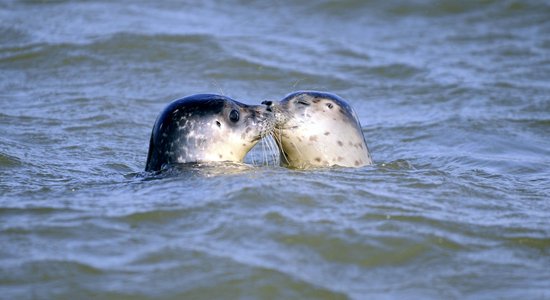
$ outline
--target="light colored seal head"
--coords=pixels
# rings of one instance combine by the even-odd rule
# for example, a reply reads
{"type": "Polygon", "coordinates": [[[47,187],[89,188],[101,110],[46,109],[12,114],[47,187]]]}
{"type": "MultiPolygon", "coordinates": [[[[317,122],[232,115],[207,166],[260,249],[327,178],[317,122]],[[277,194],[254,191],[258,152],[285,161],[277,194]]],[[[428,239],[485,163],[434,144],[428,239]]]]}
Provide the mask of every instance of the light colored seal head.
{"type": "Polygon", "coordinates": [[[174,164],[197,162],[243,162],[244,157],[259,140],[272,132],[274,125],[274,115],[269,108],[263,105],[254,106],[241,103],[224,96],[212,94],[198,94],[176,100],[167,106],[158,117],[153,127],[145,171],[157,171],[174,164]]]}
{"type": "Polygon", "coordinates": [[[350,167],[359,167],[372,164],[372,160],[357,115],[349,104],[343,99],[331,93],[311,91],[300,91],[289,94],[279,102],[266,101],[262,103],[271,107],[275,114],[276,122],[273,136],[279,148],[281,165],[286,167],[303,169],[310,168],[335,166],[350,167]]]}

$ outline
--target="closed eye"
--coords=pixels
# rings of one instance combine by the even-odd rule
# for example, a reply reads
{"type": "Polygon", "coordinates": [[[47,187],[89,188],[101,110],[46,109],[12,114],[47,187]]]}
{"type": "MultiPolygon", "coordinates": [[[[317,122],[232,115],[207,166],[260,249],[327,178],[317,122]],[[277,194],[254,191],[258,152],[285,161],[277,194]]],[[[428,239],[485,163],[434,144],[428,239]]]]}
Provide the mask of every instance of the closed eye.
{"type": "Polygon", "coordinates": [[[311,104],[305,100],[297,100],[297,103],[308,106],[311,104]]]}

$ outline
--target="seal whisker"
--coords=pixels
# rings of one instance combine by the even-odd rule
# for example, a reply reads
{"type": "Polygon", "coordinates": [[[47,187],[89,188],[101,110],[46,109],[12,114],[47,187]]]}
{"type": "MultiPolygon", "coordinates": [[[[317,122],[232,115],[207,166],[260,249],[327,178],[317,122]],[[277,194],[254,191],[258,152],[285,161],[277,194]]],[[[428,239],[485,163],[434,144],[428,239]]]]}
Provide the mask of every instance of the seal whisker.
{"type": "Polygon", "coordinates": [[[215,87],[219,90],[220,95],[225,96],[224,90],[223,89],[219,84],[217,81],[217,80],[214,79],[212,82],[215,87]]]}
{"type": "MultiPolygon", "coordinates": [[[[289,161],[286,153],[282,149],[281,139],[280,135],[282,134],[280,129],[279,132],[279,137],[275,131],[272,135],[272,136],[276,145],[280,145],[277,147],[281,150],[279,150],[280,155],[279,160],[279,164],[280,164],[282,159],[284,159],[285,163],[289,163],[287,162],[289,161]]],[[[274,155],[276,155],[275,153],[274,155]]]]}
{"type": "Polygon", "coordinates": [[[272,146],[273,150],[272,151],[274,160],[274,164],[279,165],[280,165],[280,159],[279,152],[280,152],[278,148],[277,143],[274,137],[272,137],[272,146]]]}
{"type": "Polygon", "coordinates": [[[255,158],[254,160],[254,155],[251,155],[252,165],[256,165],[255,158]]]}
{"type": "Polygon", "coordinates": [[[270,143],[270,139],[268,138],[266,138],[266,144],[267,148],[266,150],[267,152],[265,153],[266,165],[269,165],[270,159],[270,155],[272,152],[272,148],[270,143]]]}
{"type": "Polygon", "coordinates": [[[270,134],[267,138],[268,146],[269,153],[271,154],[271,158],[274,164],[274,166],[277,161],[277,151],[274,149],[277,149],[276,142],[274,141],[274,137],[271,135],[270,134]]]}
{"type": "Polygon", "coordinates": [[[266,139],[262,140],[262,153],[263,165],[268,165],[266,153],[266,144],[265,140],[266,139]]]}

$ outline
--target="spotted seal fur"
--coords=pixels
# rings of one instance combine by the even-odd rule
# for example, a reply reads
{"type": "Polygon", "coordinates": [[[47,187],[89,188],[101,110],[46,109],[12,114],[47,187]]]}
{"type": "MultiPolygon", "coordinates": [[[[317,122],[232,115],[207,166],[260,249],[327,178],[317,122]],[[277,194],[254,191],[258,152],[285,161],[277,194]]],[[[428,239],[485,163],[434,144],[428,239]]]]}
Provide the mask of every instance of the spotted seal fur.
{"type": "Polygon", "coordinates": [[[177,164],[195,162],[243,162],[244,157],[261,138],[272,132],[274,124],[274,115],[266,105],[247,105],[225,96],[210,94],[197,94],[173,101],[161,112],[153,126],[145,171],[158,171],[172,164],[177,164]]]}
{"type": "Polygon", "coordinates": [[[314,91],[299,91],[290,94],[280,101],[267,101],[261,102],[272,108],[276,117],[276,123],[273,135],[279,149],[281,166],[302,169],[333,166],[352,167],[359,167],[372,164],[372,159],[358,118],[354,110],[344,99],[331,93],[314,91]]]}

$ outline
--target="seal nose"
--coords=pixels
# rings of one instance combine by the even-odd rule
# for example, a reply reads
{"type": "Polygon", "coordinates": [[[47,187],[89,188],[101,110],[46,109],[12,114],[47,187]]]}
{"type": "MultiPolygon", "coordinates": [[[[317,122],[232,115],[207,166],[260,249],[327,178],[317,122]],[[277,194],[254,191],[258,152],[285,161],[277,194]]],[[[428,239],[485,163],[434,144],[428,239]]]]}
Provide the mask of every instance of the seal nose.
{"type": "Polygon", "coordinates": [[[272,107],[273,102],[268,100],[266,100],[261,103],[262,104],[267,106],[266,110],[271,112],[272,110],[271,105],[272,107]]]}

